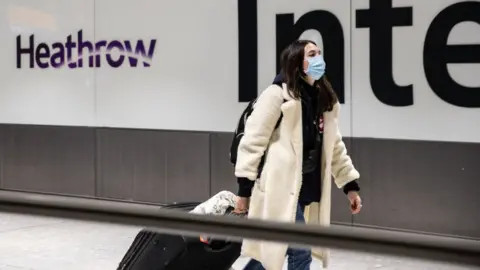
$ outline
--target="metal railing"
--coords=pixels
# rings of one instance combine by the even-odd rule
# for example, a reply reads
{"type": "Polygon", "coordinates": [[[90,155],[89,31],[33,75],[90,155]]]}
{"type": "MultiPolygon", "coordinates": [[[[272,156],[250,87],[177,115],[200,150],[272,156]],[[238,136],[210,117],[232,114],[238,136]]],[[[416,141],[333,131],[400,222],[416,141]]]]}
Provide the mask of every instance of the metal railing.
{"type": "Polygon", "coordinates": [[[160,232],[177,233],[196,235],[203,233],[220,237],[227,237],[237,239],[246,238],[288,243],[298,245],[319,246],[340,249],[410,257],[445,262],[480,266],[480,241],[382,230],[337,226],[326,228],[315,226],[269,222],[256,220],[240,220],[235,218],[197,215],[190,214],[179,211],[165,210],[161,209],[157,206],[123,202],[115,202],[97,199],[89,199],[52,195],[47,195],[13,191],[0,191],[0,212],[16,213],[120,224],[147,227],[160,232]]]}

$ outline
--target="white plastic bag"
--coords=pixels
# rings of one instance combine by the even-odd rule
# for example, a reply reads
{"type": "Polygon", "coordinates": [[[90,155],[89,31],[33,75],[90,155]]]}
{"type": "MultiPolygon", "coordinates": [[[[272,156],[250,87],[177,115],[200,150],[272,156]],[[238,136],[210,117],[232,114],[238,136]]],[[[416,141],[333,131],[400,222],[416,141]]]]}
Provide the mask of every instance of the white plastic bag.
{"type": "Polygon", "coordinates": [[[236,195],[229,191],[221,191],[206,201],[197,206],[194,210],[189,212],[195,214],[212,215],[224,215],[229,207],[235,207],[236,199],[236,195]]]}

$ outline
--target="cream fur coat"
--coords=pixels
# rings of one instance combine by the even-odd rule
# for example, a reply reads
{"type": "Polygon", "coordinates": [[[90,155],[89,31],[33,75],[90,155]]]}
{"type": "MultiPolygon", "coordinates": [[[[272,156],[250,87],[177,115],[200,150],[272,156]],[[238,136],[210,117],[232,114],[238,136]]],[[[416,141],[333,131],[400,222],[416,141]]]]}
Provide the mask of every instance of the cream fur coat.
{"type": "MultiPolygon", "coordinates": [[[[245,133],[239,145],[235,173],[236,177],[245,177],[255,182],[250,203],[249,218],[286,222],[295,222],[295,218],[299,194],[302,183],[302,154],[303,150],[302,135],[302,115],[301,102],[290,97],[284,83],[282,88],[274,84],[268,88],[259,96],[252,113],[246,122],[245,133]],[[259,179],[257,179],[257,169],[264,151],[266,156],[265,164],[259,179]],[[281,126],[273,130],[282,112],[283,116],[281,126]]],[[[338,119],[340,104],[336,104],[331,112],[324,113],[324,127],[322,161],[323,179],[319,179],[322,183],[321,203],[314,203],[305,209],[305,217],[308,224],[316,224],[322,226],[330,226],[331,200],[331,175],[333,175],[337,187],[341,188],[349,182],[359,178],[359,174],[355,169],[347,152],[338,127],[338,119]]],[[[251,240],[246,239],[243,243],[242,255],[253,258],[261,262],[267,270],[278,270],[282,269],[288,244],[251,240]]],[[[324,267],[328,267],[329,250],[315,246],[312,250],[313,256],[322,261],[324,267]]]]}

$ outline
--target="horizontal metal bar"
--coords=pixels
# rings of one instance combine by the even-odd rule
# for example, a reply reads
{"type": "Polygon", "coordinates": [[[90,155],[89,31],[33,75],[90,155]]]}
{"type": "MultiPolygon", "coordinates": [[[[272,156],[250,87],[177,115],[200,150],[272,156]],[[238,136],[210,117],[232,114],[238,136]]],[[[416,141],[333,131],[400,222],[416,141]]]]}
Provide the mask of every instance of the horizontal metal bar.
{"type": "Polygon", "coordinates": [[[191,235],[196,235],[203,233],[223,237],[246,238],[313,246],[320,246],[347,250],[413,257],[423,259],[480,266],[480,241],[398,232],[349,227],[336,227],[324,228],[316,226],[269,222],[256,220],[242,220],[237,218],[195,215],[173,210],[162,210],[155,206],[130,203],[125,203],[51,195],[43,195],[12,191],[0,191],[0,211],[5,212],[84,220],[147,227],[160,232],[179,233],[191,235]]]}

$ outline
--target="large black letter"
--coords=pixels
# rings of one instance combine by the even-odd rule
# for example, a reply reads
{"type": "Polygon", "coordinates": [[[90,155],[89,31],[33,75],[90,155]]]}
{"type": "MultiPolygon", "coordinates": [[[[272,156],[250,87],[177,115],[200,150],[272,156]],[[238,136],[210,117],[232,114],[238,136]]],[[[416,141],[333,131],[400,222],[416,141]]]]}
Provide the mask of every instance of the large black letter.
{"type": "Polygon", "coordinates": [[[29,58],[29,66],[30,68],[34,68],[35,49],[34,40],[34,36],[33,34],[29,36],[29,47],[27,48],[22,48],[21,45],[21,37],[19,34],[16,38],[16,66],[18,70],[22,67],[21,62],[21,58],[22,54],[28,54],[29,58]]]}
{"type": "Polygon", "coordinates": [[[257,0],[238,0],[238,33],[239,57],[238,90],[239,97],[238,95],[239,102],[248,102],[256,98],[258,93],[258,57],[257,53],[258,48],[257,41],[258,40],[257,33],[257,0]]]}
{"type": "Polygon", "coordinates": [[[328,11],[320,10],[316,10],[307,13],[301,16],[295,24],[293,14],[285,14],[277,15],[276,22],[276,45],[277,63],[276,67],[278,73],[280,70],[280,63],[279,59],[282,51],[286,47],[292,42],[300,37],[302,33],[308,30],[316,30],[321,34],[323,42],[325,54],[325,61],[327,64],[326,74],[336,92],[339,99],[340,103],[344,103],[345,73],[345,59],[344,36],[341,24],[336,16],[328,11]]]}
{"type": "Polygon", "coordinates": [[[399,86],[394,82],[392,67],[392,38],[393,27],[398,26],[412,26],[412,7],[406,7],[392,8],[392,0],[369,0],[369,9],[356,11],[356,28],[370,28],[370,80],[372,89],[378,100],[385,104],[393,106],[406,106],[413,105],[413,85],[399,86]]]}
{"type": "MultiPolygon", "coordinates": [[[[480,3],[471,1],[457,3],[446,8],[437,15],[432,22],[427,32],[424,44],[423,61],[426,78],[430,86],[439,98],[453,105],[463,107],[476,108],[480,107],[480,87],[466,87],[459,84],[452,79],[447,68],[447,63],[480,63],[480,44],[462,45],[447,45],[448,37],[454,26],[461,22],[468,21],[472,21],[480,24],[480,3]]],[[[479,31],[476,35],[480,35],[479,31]]]]}

